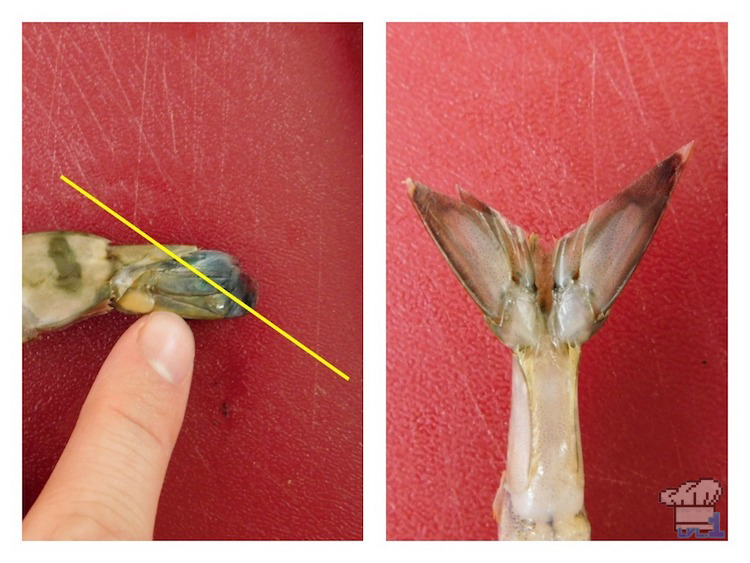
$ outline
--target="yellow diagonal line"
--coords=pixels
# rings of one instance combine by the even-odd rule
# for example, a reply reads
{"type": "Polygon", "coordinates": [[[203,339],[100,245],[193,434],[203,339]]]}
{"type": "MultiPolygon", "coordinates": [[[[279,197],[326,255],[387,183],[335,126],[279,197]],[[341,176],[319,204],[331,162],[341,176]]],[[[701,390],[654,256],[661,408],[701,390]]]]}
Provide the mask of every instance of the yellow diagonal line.
{"type": "Polygon", "coordinates": [[[65,176],[61,175],[61,180],[120,221],[163,252],[220,292],[243,308],[274,330],[344,379],[348,381],[350,378],[346,374],[271,321],[259,313],[187,262],[132,223],[126,219],[65,176]]]}

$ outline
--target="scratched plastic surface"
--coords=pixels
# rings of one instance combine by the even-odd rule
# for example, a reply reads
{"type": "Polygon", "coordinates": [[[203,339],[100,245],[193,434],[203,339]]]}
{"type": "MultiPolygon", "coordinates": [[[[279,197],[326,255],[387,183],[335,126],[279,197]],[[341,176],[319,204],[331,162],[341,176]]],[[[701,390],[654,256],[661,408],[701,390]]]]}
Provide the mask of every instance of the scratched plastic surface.
{"type": "Polygon", "coordinates": [[[673,509],[658,503],[659,490],[708,476],[721,481],[726,491],[717,505],[723,529],[728,531],[727,434],[727,31],[723,25],[398,25],[388,26],[387,192],[388,218],[388,443],[387,532],[389,539],[494,539],[497,534],[490,507],[505,463],[512,354],[490,334],[478,310],[450,270],[414,212],[402,181],[409,176],[447,194],[461,185],[518,224],[549,241],[580,225],[593,209],[685,143],[696,140],[694,152],[651,245],[601,331],[583,349],[580,371],[579,398],[586,481],[586,504],[594,539],[674,539],[673,509]]]}
{"type": "MultiPolygon", "coordinates": [[[[141,244],[139,237],[57,179],[62,172],[162,242],[191,244],[232,253],[260,285],[258,310],[351,376],[348,383],[252,317],[214,322],[190,322],[196,341],[195,374],[185,420],[165,481],[156,523],[157,539],[358,539],[362,533],[361,311],[362,47],[360,25],[24,25],[23,34],[23,232],[52,229],[90,231],[120,243],[141,244]]],[[[91,382],[117,337],[136,319],[114,313],[87,321],[24,346],[23,427],[24,512],[35,500],[66,442],[91,382]]]]}

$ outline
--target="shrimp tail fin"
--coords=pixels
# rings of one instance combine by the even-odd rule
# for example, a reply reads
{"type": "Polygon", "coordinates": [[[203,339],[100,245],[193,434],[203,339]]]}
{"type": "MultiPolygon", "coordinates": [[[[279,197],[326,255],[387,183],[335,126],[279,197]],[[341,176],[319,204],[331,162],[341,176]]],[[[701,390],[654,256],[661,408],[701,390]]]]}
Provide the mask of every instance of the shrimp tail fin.
{"type": "Polygon", "coordinates": [[[655,166],[627,188],[591,212],[586,223],[557,240],[553,253],[552,268],[554,300],[549,321],[549,330],[558,340],[574,344],[585,342],[605,321],[613,303],[631,276],[649,244],[665,211],[668,201],[690,155],[693,145],[692,141],[655,166]]]}
{"type": "Polygon", "coordinates": [[[557,241],[551,255],[536,245],[535,238],[469,193],[459,189],[459,199],[450,198],[411,180],[406,181],[409,195],[423,223],[458,278],[482,311],[487,322],[497,337],[512,349],[537,344],[542,333],[549,333],[556,342],[578,345],[588,340],[604,322],[614,301],[628,281],[650,242],[692,150],[692,141],[655,166],[627,188],[591,212],[587,221],[557,241]]]}
{"type": "Polygon", "coordinates": [[[475,197],[459,188],[459,199],[453,199],[410,180],[406,181],[410,198],[428,231],[460,281],[480,308],[492,330],[509,347],[533,344],[537,335],[535,270],[532,252],[525,232],[475,197]]]}

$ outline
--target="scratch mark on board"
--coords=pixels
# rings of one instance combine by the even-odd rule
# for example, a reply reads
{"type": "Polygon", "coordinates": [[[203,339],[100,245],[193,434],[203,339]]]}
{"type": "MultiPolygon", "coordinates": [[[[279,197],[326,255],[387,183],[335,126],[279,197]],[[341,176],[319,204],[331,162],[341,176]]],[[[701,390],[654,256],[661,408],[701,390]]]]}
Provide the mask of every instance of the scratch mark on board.
{"type": "Polygon", "coordinates": [[[175,156],[177,155],[176,138],[174,116],[174,111],[169,93],[167,82],[166,71],[166,62],[162,68],[162,74],[165,100],[167,104],[169,119],[170,117],[170,122],[172,141],[172,146],[173,152],[175,156]]]}
{"type": "MultiPolygon", "coordinates": [[[[606,65],[602,69],[604,72],[612,89],[615,91],[619,98],[624,99],[625,97],[615,81],[606,65]]],[[[582,33],[586,38],[593,51],[598,51],[595,43],[588,33],[587,24],[581,24],[581,29],[582,33]]]]}
{"type": "Polygon", "coordinates": [[[53,112],[55,105],[56,96],[58,85],[59,66],[62,52],[62,37],[63,31],[62,28],[56,41],[52,35],[47,26],[43,26],[46,32],[55,44],[56,50],[56,54],[54,66],[52,74],[52,91],[50,97],[50,105],[48,115],[47,129],[45,135],[48,139],[50,136],[50,131],[52,128],[54,134],[52,141],[52,154],[51,159],[54,173],[56,174],[57,162],[57,131],[53,121],[53,112]]]}
{"type": "Polygon", "coordinates": [[[591,101],[590,105],[591,109],[590,114],[590,128],[592,140],[592,159],[593,185],[597,200],[599,200],[600,196],[597,175],[597,156],[598,152],[595,119],[595,99],[596,77],[596,67],[597,63],[596,58],[596,50],[592,48],[591,75],[591,89],[590,93],[591,101]]]}
{"type": "Polygon", "coordinates": [[[473,48],[470,36],[467,29],[467,24],[463,23],[462,28],[463,34],[465,38],[469,52],[473,54],[473,48]]]}
{"type": "Polygon", "coordinates": [[[725,85],[727,84],[727,64],[726,59],[724,55],[724,50],[720,36],[719,29],[720,25],[727,25],[725,24],[714,23],[713,27],[717,45],[717,50],[719,55],[721,67],[722,68],[725,85]]]}
{"type": "Polygon", "coordinates": [[[141,107],[139,125],[139,132],[137,154],[136,172],[134,192],[134,204],[133,221],[137,221],[140,169],[142,154],[142,147],[144,136],[145,101],[147,81],[150,46],[151,28],[150,23],[147,30],[143,78],[141,97],[141,107]]]}
{"type": "Polygon", "coordinates": [[[671,118],[673,124],[677,123],[676,115],[673,107],[667,95],[662,76],[662,73],[658,71],[652,57],[650,48],[648,44],[644,42],[643,37],[639,35],[639,39],[648,59],[652,74],[656,77],[659,89],[669,109],[671,118]]]}
{"type": "MultiPolygon", "coordinates": [[[[617,42],[629,82],[634,96],[635,102],[643,123],[647,128],[648,124],[641,102],[640,98],[633,76],[625,50],[622,37],[615,31],[614,36],[617,42]]],[[[659,162],[659,155],[653,142],[649,135],[647,137],[647,141],[655,160],[659,162]]]]}
{"type": "MultiPolygon", "coordinates": [[[[141,141],[149,152],[158,171],[163,179],[170,184],[174,183],[164,170],[152,146],[147,137],[143,134],[142,125],[138,123],[135,117],[135,110],[119,77],[113,65],[113,59],[107,50],[106,45],[97,31],[96,26],[92,26],[92,30],[100,45],[105,57],[108,62],[109,69],[113,76],[129,110],[130,121],[136,128],[139,132],[139,145],[141,141]]],[[[143,99],[141,109],[143,110],[143,99]]],[[[145,72],[144,74],[144,82],[145,80],[145,72]]]]}
{"type": "Polygon", "coordinates": [[[130,114],[134,114],[135,112],[126,91],[123,86],[118,74],[115,69],[112,55],[109,53],[103,40],[97,31],[96,26],[92,26],[92,30],[101,47],[103,53],[108,63],[109,69],[113,76],[124,98],[129,110],[130,114]]]}
{"type": "MultiPolygon", "coordinates": [[[[555,71],[554,94],[554,107],[556,110],[560,107],[559,94],[560,76],[561,66],[561,59],[556,59],[555,71]]],[[[562,40],[561,36],[558,36],[557,41],[557,48],[558,52],[561,52],[562,46],[562,40]]]]}
{"type": "Polygon", "coordinates": [[[198,457],[207,470],[211,471],[211,468],[204,457],[200,451],[200,450],[196,444],[195,451],[198,457]]]}
{"type": "Polygon", "coordinates": [[[101,134],[102,140],[109,146],[110,152],[114,154],[114,144],[111,139],[107,136],[103,127],[96,113],[90,104],[85,92],[76,78],[75,73],[73,71],[69,75],[78,90],[82,100],[86,106],[101,134]]]}

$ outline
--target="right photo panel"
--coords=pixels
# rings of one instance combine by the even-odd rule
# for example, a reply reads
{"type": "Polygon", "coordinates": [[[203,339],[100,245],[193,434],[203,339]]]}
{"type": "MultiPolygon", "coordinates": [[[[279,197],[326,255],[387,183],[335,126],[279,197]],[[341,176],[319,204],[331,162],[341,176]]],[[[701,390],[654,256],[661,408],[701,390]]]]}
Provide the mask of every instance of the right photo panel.
{"type": "Polygon", "coordinates": [[[720,540],[729,538],[727,454],[727,27],[726,23],[654,24],[399,23],[387,25],[387,534],[388,540],[720,540]]]}

